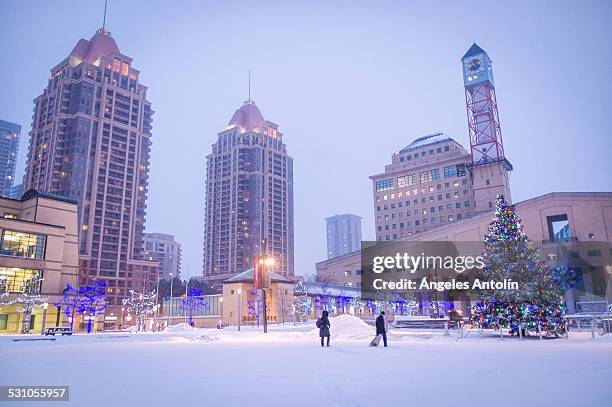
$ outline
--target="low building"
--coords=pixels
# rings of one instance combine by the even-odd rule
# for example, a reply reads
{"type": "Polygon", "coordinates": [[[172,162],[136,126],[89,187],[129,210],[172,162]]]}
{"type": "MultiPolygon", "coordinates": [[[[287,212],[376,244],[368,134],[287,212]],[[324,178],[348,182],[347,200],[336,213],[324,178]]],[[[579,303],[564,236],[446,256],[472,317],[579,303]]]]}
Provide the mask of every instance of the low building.
{"type": "Polygon", "coordinates": [[[148,317],[148,323],[145,327],[149,330],[158,330],[169,325],[175,325],[181,323],[188,323],[193,322],[194,327],[203,328],[208,328],[217,326],[222,323],[222,317],[221,313],[223,304],[223,298],[221,294],[197,296],[200,298],[190,300],[184,295],[180,297],[166,298],[161,301],[160,313],[158,318],[148,317]],[[158,325],[154,327],[155,319],[158,325]]]}
{"type": "MultiPolygon", "coordinates": [[[[0,293],[5,293],[3,301],[14,300],[26,291],[46,297],[48,305],[46,312],[46,326],[55,326],[65,324],[65,316],[54,304],[60,301],[67,284],[76,286],[78,281],[78,243],[77,204],[75,200],[29,189],[20,199],[0,198],[0,293]],[[42,282],[35,287],[28,288],[29,283],[42,277],[42,282]]],[[[17,310],[19,304],[0,306],[0,333],[21,333],[24,320],[23,315],[17,310]]],[[[34,312],[26,331],[41,333],[44,308],[40,307],[34,312]]]]}
{"type": "MultiPolygon", "coordinates": [[[[252,268],[223,281],[223,323],[230,325],[237,325],[239,320],[241,325],[255,325],[258,321],[258,316],[263,315],[262,302],[259,291],[254,289],[253,278],[253,270],[252,268]]],[[[293,291],[295,284],[293,280],[275,273],[270,272],[270,286],[266,291],[267,320],[272,323],[293,321],[292,317],[293,291]]]]}
{"type": "MultiPolygon", "coordinates": [[[[554,192],[520,202],[514,205],[528,238],[544,246],[561,241],[582,242],[612,242],[612,192],[554,192]]],[[[423,231],[416,236],[408,236],[396,240],[415,241],[446,241],[479,242],[483,240],[493,216],[492,212],[480,214],[456,223],[449,223],[427,231],[423,231]]],[[[568,297],[568,309],[570,313],[580,310],[580,304],[596,301],[612,302],[612,277],[603,271],[603,264],[593,264],[589,268],[580,271],[580,277],[583,282],[580,290],[574,290],[568,297]],[[593,284],[603,279],[601,283],[593,284]]],[[[359,250],[349,254],[333,259],[320,262],[315,265],[318,279],[324,282],[352,287],[361,287],[361,254],[359,250]]]]}

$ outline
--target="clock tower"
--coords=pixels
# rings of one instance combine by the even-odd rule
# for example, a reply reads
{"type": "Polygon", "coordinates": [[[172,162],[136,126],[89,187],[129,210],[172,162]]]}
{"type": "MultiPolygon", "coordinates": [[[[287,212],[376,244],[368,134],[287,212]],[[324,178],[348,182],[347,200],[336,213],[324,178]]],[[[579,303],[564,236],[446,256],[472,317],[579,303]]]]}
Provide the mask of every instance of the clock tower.
{"type": "Polygon", "coordinates": [[[513,168],[505,156],[498,113],[492,69],[492,62],[487,53],[474,42],[462,59],[462,63],[472,161],[470,170],[474,193],[475,214],[493,211],[497,194],[502,194],[510,203],[509,172],[513,168]]]}

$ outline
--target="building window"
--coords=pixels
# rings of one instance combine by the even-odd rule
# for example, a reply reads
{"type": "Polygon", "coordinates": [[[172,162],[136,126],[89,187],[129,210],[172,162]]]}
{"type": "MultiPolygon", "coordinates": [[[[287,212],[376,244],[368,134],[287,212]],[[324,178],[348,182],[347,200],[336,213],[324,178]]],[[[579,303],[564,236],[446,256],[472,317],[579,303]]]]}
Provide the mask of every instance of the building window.
{"type": "Polygon", "coordinates": [[[344,276],[349,277],[347,276],[351,276],[351,272],[350,270],[346,270],[345,272],[344,270],[344,276]]]}
{"type": "Polygon", "coordinates": [[[570,239],[570,227],[567,215],[565,214],[560,215],[548,216],[547,219],[550,240],[555,241],[566,241],[570,239]]]}
{"type": "Polygon", "coordinates": [[[440,179],[440,173],[439,169],[435,168],[437,169],[433,169],[426,171],[420,173],[420,182],[423,183],[434,181],[440,179]]]}
{"type": "Polygon", "coordinates": [[[448,166],[444,167],[444,178],[456,177],[457,175],[456,166],[454,165],[450,166],[448,166]]]}
{"type": "Polygon", "coordinates": [[[42,273],[38,270],[14,268],[0,267],[0,291],[15,293],[40,293],[41,281],[40,281],[35,285],[32,284],[42,273]]]}
{"type": "Polygon", "coordinates": [[[592,257],[601,257],[602,255],[602,253],[600,249],[592,249],[587,251],[587,256],[592,257]]]}
{"type": "Polygon", "coordinates": [[[33,234],[8,230],[3,230],[0,242],[0,254],[6,256],[21,257],[39,259],[44,259],[46,239],[46,235],[33,234]]]}
{"type": "Polygon", "coordinates": [[[416,175],[414,174],[404,176],[400,177],[397,178],[397,187],[400,188],[406,187],[412,185],[416,184],[416,175]]]}
{"type": "Polygon", "coordinates": [[[390,179],[380,180],[375,182],[375,187],[377,192],[393,189],[393,178],[388,178],[390,179]]]}

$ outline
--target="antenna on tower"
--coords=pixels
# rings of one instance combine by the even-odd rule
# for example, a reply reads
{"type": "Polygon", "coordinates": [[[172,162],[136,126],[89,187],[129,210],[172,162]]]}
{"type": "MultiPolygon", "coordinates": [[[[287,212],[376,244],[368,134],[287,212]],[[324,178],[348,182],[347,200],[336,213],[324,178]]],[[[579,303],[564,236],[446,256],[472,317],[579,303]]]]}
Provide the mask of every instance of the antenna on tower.
{"type": "Polygon", "coordinates": [[[251,69],[249,69],[248,84],[248,101],[251,102],[252,102],[251,97],[251,69]]]}
{"type": "Polygon", "coordinates": [[[104,9],[103,21],[102,30],[105,31],[105,26],[107,10],[107,0],[105,0],[104,9]]]}

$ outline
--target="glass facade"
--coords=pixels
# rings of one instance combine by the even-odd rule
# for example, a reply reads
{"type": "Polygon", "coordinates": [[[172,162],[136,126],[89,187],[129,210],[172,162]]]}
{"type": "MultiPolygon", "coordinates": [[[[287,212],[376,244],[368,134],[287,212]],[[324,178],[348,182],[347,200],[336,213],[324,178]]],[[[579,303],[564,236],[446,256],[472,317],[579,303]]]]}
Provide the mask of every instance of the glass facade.
{"type": "Polygon", "coordinates": [[[41,288],[41,280],[36,285],[31,283],[38,277],[42,275],[42,271],[37,270],[16,268],[0,267],[0,292],[21,293],[39,293],[41,288]]]}
{"type": "Polygon", "coordinates": [[[414,174],[409,174],[411,175],[402,176],[397,178],[397,184],[398,188],[400,188],[416,184],[416,175],[414,174]]]}
{"type": "MultiPolygon", "coordinates": [[[[217,316],[221,316],[221,304],[219,300],[222,296],[220,295],[203,295],[203,306],[192,310],[192,317],[217,316]]],[[[188,309],[182,297],[173,297],[171,300],[167,299],[162,299],[161,315],[165,317],[184,317],[189,315],[188,309]]]]}
{"type": "Polygon", "coordinates": [[[0,255],[16,257],[39,259],[44,259],[45,253],[46,239],[46,235],[35,234],[10,230],[1,230],[2,234],[0,240],[0,255]]]}
{"type": "Polygon", "coordinates": [[[440,179],[440,172],[438,168],[434,169],[433,169],[425,171],[420,173],[420,182],[423,183],[429,182],[440,179]]]}
{"type": "Polygon", "coordinates": [[[384,180],[376,181],[376,191],[383,191],[393,189],[393,178],[389,178],[384,180]]]}

